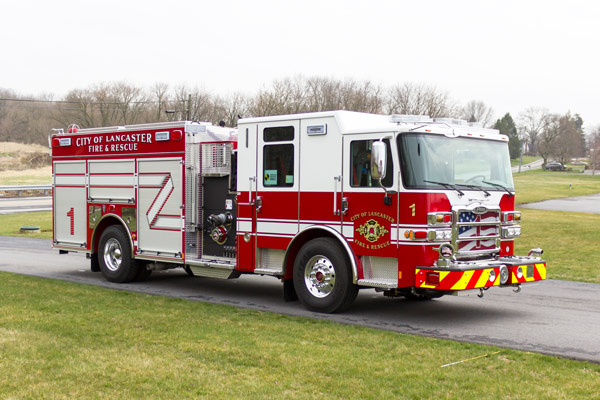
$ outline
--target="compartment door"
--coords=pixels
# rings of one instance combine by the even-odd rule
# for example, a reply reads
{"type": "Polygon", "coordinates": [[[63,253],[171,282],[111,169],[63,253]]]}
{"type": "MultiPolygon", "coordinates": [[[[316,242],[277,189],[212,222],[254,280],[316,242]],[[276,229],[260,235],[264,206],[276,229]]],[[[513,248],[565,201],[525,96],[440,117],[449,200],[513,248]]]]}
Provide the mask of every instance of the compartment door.
{"type": "Polygon", "coordinates": [[[138,235],[137,254],[143,256],[181,259],[183,255],[184,215],[183,202],[182,175],[183,169],[182,158],[162,158],[158,159],[141,159],[137,160],[138,182],[138,205],[137,209],[138,235]]]}
{"type": "Polygon", "coordinates": [[[63,246],[75,246],[79,248],[87,248],[87,219],[88,215],[86,211],[87,201],[87,170],[86,161],[55,161],[53,164],[53,218],[54,240],[56,245],[63,246]]]}

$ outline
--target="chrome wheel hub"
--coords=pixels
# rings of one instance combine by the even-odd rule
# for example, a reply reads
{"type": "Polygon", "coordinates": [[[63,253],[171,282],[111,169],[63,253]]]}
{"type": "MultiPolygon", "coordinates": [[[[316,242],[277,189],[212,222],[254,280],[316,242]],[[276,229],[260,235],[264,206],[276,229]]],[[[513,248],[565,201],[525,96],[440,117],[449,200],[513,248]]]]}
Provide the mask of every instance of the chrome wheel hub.
{"type": "Polygon", "coordinates": [[[104,262],[106,266],[110,271],[114,272],[118,270],[121,264],[122,260],[122,250],[119,241],[111,237],[106,243],[104,249],[104,262]]]}
{"type": "Polygon", "coordinates": [[[335,268],[329,259],[324,256],[318,255],[312,257],[305,266],[304,277],[306,287],[312,295],[318,298],[323,298],[328,296],[332,291],[335,285],[335,268]]]}

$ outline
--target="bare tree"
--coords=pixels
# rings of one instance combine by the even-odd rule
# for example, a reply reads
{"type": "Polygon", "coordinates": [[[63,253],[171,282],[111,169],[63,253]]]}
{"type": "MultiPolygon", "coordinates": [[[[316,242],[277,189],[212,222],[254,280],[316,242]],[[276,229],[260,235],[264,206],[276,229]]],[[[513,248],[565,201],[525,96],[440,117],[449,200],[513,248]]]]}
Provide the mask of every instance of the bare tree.
{"type": "Polygon", "coordinates": [[[548,119],[551,118],[548,109],[536,107],[530,107],[520,113],[518,118],[519,124],[519,130],[529,146],[529,153],[536,154],[537,148],[538,136],[544,131],[545,127],[548,123],[548,119]]]}
{"type": "Polygon", "coordinates": [[[556,153],[556,145],[560,132],[560,116],[556,114],[546,114],[544,118],[544,125],[537,134],[535,138],[535,141],[539,155],[543,158],[543,164],[546,165],[550,157],[556,153]]]}
{"type": "Polygon", "coordinates": [[[493,121],[494,113],[492,108],[485,105],[484,101],[476,100],[472,100],[462,107],[460,111],[460,117],[470,122],[478,122],[482,124],[482,126],[486,127],[490,126],[493,121]]]}
{"type": "Polygon", "coordinates": [[[248,114],[248,98],[240,93],[235,93],[223,99],[217,99],[217,103],[221,104],[222,112],[222,120],[225,122],[226,126],[234,127],[237,126],[238,116],[244,116],[248,114]]]}
{"type": "Polygon", "coordinates": [[[408,82],[391,88],[388,93],[387,110],[390,114],[396,113],[414,115],[428,115],[431,117],[450,117],[456,115],[456,106],[453,100],[451,100],[447,92],[438,91],[435,87],[416,84],[408,82]]]}
{"type": "Polygon", "coordinates": [[[582,153],[582,145],[581,136],[578,127],[577,120],[569,113],[568,113],[560,117],[559,122],[559,133],[555,143],[555,147],[554,156],[564,165],[566,165],[570,159],[582,153]]]}
{"type": "Polygon", "coordinates": [[[589,157],[590,165],[592,169],[592,174],[595,174],[595,170],[600,167],[600,126],[597,126],[590,134],[588,138],[589,148],[589,157]]]}
{"type": "Polygon", "coordinates": [[[169,88],[168,84],[164,83],[156,82],[152,89],[152,93],[156,102],[155,111],[155,119],[157,122],[161,121],[165,119],[165,115],[163,115],[164,111],[164,107],[168,102],[168,92],[169,88]]]}

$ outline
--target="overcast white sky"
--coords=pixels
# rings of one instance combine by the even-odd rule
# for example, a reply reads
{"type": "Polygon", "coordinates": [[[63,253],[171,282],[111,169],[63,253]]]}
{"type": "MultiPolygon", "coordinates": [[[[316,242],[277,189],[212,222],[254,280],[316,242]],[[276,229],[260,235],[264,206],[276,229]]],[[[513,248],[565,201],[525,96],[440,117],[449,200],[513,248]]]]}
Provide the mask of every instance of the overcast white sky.
{"type": "Polygon", "coordinates": [[[600,93],[600,3],[593,1],[511,1],[474,1],[296,0],[273,1],[261,0],[164,1],[142,0],[70,1],[1,0],[0,5],[0,35],[1,41],[0,88],[10,88],[21,94],[53,93],[60,97],[70,90],[102,82],[124,81],[148,87],[159,81],[174,85],[184,83],[227,94],[237,91],[250,94],[275,79],[297,75],[365,79],[387,86],[408,81],[433,85],[461,103],[480,99],[493,108],[497,118],[509,111],[514,116],[529,106],[547,107],[553,113],[581,113],[587,127],[600,125],[600,108],[597,100],[600,93]]]}

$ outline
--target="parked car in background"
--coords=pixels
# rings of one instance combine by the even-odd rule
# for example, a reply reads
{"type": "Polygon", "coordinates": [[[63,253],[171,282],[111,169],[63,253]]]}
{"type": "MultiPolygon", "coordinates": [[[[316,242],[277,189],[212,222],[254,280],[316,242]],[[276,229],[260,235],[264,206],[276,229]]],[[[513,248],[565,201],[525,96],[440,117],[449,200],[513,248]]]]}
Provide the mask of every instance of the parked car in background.
{"type": "Polygon", "coordinates": [[[577,160],[570,163],[573,165],[581,165],[586,166],[589,164],[586,162],[577,160]]]}
{"type": "Polygon", "coordinates": [[[559,171],[564,170],[566,169],[564,165],[562,163],[555,161],[551,161],[546,164],[545,167],[546,170],[559,171]]]}

